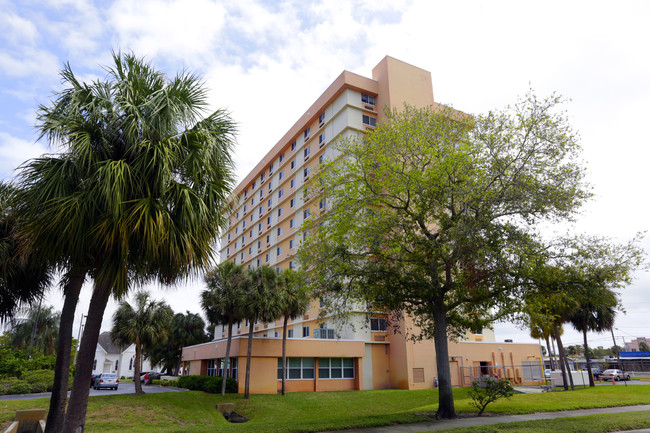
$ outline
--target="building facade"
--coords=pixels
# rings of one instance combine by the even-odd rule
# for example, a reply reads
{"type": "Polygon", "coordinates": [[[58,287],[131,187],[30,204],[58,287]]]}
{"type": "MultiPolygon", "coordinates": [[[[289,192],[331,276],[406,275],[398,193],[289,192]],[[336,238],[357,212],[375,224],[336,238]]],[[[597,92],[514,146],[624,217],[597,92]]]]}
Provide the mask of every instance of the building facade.
{"type": "MultiPolygon", "coordinates": [[[[334,142],[363,134],[383,120],[383,107],[402,107],[405,103],[417,107],[435,106],[430,72],[386,56],[373,70],[371,79],[344,70],[235,189],[229,226],[221,240],[220,261],[230,260],[248,267],[267,265],[279,270],[295,268],[294,255],[302,238],[299,228],[307,218],[316,218],[326,211],[329,203],[309,192],[310,178],[324,160],[338,157],[334,142]]],[[[339,327],[327,318],[319,317],[319,300],[313,299],[306,315],[290,323],[287,350],[289,365],[287,389],[291,391],[305,391],[402,388],[411,390],[434,387],[436,369],[433,341],[414,342],[388,330],[386,316],[359,313],[352,316],[352,323],[339,327]]],[[[450,344],[453,385],[470,385],[472,378],[483,375],[510,377],[516,383],[530,382],[542,377],[540,347],[534,344],[495,343],[493,332],[486,330],[482,335],[468,334],[465,341],[450,344]]],[[[279,388],[282,322],[252,324],[254,337],[251,373],[251,392],[275,393],[279,388]]],[[[216,341],[183,349],[184,374],[220,375],[225,351],[226,326],[218,329],[216,341]]],[[[233,376],[241,374],[245,364],[248,323],[238,323],[231,351],[233,376]]]]}
{"type": "MultiPolygon", "coordinates": [[[[92,374],[111,373],[115,373],[119,377],[132,378],[134,374],[135,364],[135,345],[121,346],[114,344],[110,337],[110,332],[104,332],[99,335],[94,360],[92,374]]],[[[142,367],[140,371],[151,371],[151,366],[148,360],[142,360],[142,367]]]]}

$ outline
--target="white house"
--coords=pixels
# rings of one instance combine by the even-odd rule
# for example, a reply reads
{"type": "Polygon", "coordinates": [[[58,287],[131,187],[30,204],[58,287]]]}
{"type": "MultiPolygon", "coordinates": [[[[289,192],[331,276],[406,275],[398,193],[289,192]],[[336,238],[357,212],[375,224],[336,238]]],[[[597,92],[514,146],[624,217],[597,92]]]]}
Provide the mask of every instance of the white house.
{"type": "MultiPolygon", "coordinates": [[[[93,374],[106,373],[115,373],[120,377],[124,376],[125,378],[133,377],[134,373],[135,351],[134,343],[127,347],[121,347],[112,342],[110,336],[110,332],[102,332],[99,336],[93,367],[93,374]]],[[[152,369],[148,360],[143,360],[141,371],[151,371],[152,369]]]]}

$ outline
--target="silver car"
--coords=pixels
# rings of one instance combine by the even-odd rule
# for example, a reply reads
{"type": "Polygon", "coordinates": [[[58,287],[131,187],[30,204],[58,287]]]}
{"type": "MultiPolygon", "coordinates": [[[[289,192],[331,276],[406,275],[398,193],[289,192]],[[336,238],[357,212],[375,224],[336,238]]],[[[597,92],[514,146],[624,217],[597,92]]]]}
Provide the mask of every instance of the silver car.
{"type": "Polygon", "coordinates": [[[612,380],[612,379],[617,381],[626,380],[630,381],[630,375],[618,369],[609,369],[604,371],[601,375],[601,380],[605,381],[612,380]]]}
{"type": "Polygon", "coordinates": [[[93,386],[95,390],[103,388],[116,389],[114,390],[118,390],[119,380],[116,374],[112,373],[101,373],[95,380],[93,386]]]}

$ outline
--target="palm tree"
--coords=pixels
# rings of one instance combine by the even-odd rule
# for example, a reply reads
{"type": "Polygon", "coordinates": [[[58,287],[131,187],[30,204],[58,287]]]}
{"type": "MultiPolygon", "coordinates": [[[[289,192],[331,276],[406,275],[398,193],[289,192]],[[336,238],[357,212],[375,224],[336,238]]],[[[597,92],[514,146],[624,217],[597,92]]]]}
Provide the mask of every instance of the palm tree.
{"type": "Polygon", "coordinates": [[[223,368],[222,395],[225,395],[226,385],[226,380],[229,375],[229,366],[233,324],[243,319],[243,312],[246,293],[250,284],[250,276],[242,266],[230,261],[225,261],[206,274],[205,280],[209,288],[201,293],[201,306],[213,330],[218,324],[228,325],[228,333],[226,350],[223,368]]]}
{"type": "Polygon", "coordinates": [[[163,301],[150,300],[150,294],[144,291],[139,291],[134,296],[134,305],[122,300],[113,316],[113,327],[111,331],[111,339],[117,344],[124,346],[135,344],[134,381],[136,394],[143,394],[140,378],[140,368],[142,361],[143,346],[149,345],[158,340],[164,340],[168,337],[173,316],[173,310],[163,301]]]}
{"type": "Polygon", "coordinates": [[[283,319],[282,363],[282,387],[281,391],[282,395],[286,395],[286,386],[287,364],[286,352],[287,332],[288,321],[295,319],[305,314],[309,305],[310,297],[303,280],[301,274],[293,270],[284,270],[280,275],[280,286],[283,292],[281,315],[283,319]]]}
{"type": "MultiPolygon", "coordinates": [[[[554,360],[554,351],[552,350],[551,341],[553,338],[553,325],[537,314],[529,314],[528,319],[530,330],[530,336],[535,339],[544,339],[545,341],[551,365],[551,369],[555,371],[554,360]]],[[[560,326],[560,335],[563,331],[560,326]]]]}
{"type": "Polygon", "coordinates": [[[618,300],[616,294],[607,288],[595,288],[589,291],[588,296],[584,297],[570,317],[570,321],[575,329],[583,333],[584,347],[585,357],[588,371],[590,387],[594,387],[595,384],[592,372],[589,351],[587,336],[587,331],[602,332],[609,329],[613,326],[618,300]]]}
{"type": "Polygon", "coordinates": [[[282,315],[282,291],[278,289],[278,274],[270,266],[260,266],[249,271],[251,281],[247,288],[244,305],[244,312],[243,316],[248,320],[249,324],[245,385],[244,399],[249,399],[250,372],[252,349],[252,343],[255,324],[259,321],[266,322],[274,321],[282,315]]]}
{"type": "Polygon", "coordinates": [[[67,64],[62,73],[64,90],[56,94],[52,105],[39,107],[38,119],[41,135],[62,149],[62,153],[29,161],[23,168],[22,185],[32,193],[25,205],[29,213],[27,231],[41,249],[55,251],[61,260],[80,275],[91,275],[94,285],[86,325],[80,346],[72,392],[64,427],[65,432],[72,433],[84,424],[89,389],[87,385],[105,307],[111,295],[119,299],[126,295],[133,283],[139,284],[155,280],[167,285],[205,269],[213,259],[212,245],[226,221],[222,211],[233,184],[231,155],[234,127],[227,114],[220,110],[203,117],[207,106],[207,93],[198,77],[185,73],[170,79],[136,56],[113,53],[114,67],[107,68],[108,78],[88,84],[79,82],[67,64]]]}
{"type": "Polygon", "coordinates": [[[54,307],[48,306],[37,308],[32,306],[26,309],[24,318],[14,321],[11,332],[13,334],[12,341],[12,345],[19,349],[25,349],[31,346],[32,337],[34,335],[33,348],[46,355],[54,355],[56,350],[56,345],[58,337],[60,313],[54,310],[54,307]]]}

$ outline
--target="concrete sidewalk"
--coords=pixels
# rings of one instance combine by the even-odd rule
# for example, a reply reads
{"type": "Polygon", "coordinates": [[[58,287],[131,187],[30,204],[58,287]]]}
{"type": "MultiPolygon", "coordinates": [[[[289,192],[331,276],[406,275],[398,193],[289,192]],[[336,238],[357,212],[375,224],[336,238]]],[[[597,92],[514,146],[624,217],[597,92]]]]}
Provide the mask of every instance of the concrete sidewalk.
{"type": "MultiPolygon", "coordinates": [[[[647,411],[650,418],[650,405],[639,405],[637,406],[631,406],[589,409],[514,415],[485,416],[479,417],[474,416],[467,418],[461,418],[450,420],[436,420],[419,423],[394,425],[379,427],[362,428],[335,432],[324,432],[327,433],[339,433],[344,431],[358,433],[418,433],[462,427],[467,427],[524,421],[540,420],[601,414],[610,414],[643,411],[647,411]]],[[[650,429],[636,430],[635,433],[650,433],[650,429]]]]}

